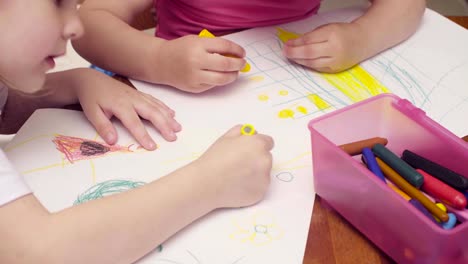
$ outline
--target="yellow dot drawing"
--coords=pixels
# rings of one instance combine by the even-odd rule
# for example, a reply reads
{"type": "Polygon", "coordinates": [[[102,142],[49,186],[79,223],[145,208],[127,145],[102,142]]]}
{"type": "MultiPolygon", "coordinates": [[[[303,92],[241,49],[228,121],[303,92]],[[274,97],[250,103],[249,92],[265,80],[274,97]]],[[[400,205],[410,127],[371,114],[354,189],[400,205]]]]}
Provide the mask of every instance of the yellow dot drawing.
{"type": "Polygon", "coordinates": [[[308,96],[307,94],[307,99],[313,103],[318,109],[323,110],[329,108],[330,106],[327,102],[318,95],[316,94],[309,94],[308,96]]]}
{"type": "MultiPolygon", "coordinates": [[[[204,38],[215,38],[215,36],[210,32],[206,29],[203,29],[198,35],[199,37],[204,38]]],[[[251,68],[250,64],[247,61],[245,65],[240,71],[241,72],[249,72],[251,68]]],[[[237,57],[229,54],[223,54],[223,56],[232,57],[232,58],[236,58],[237,57]]]]}
{"type": "Polygon", "coordinates": [[[262,76],[256,75],[258,76],[252,76],[248,78],[250,81],[256,82],[260,82],[264,80],[264,76],[262,76]]]}
{"type": "Polygon", "coordinates": [[[302,112],[300,113],[307,114],[308,113],[307,108],[306,108],[303,106],[299,106],[295,109],[297,109],[297,111],[302,112]]]}
{"type": "Polygon", "coordinates": [[[295,39],[301,36],[301,35],[294,32],[288,31],[280,27],[278,27],[276,28],[277,32],[277,35],[280,40],[284,43],[291,39],[295,39]]]}
{"type": "Polygon", "coordinates": [[[241,134],[244,135],[251,135],[255,134],[255,128],[252,126],[254,125],[246,124],[241,127],[241,134]]]}
{"type": "Polygon", "coordinates": [[[274,218],[270,215],[266,213],[262,212],[257,212],[252,215],[250,220],[245,220],[241,223],[238,221],[234,220],[233,223],[236,229],[236,230],[228,236],[232,239],[237,240],[243,243],[249,243],[255,246],[263,246],[271,243],[276,240],[280,240],[284,236],[284,232],[282,228],[277,225],[274,218]]]}
{"type": "Polygon", "coordinates": [[[326,81],[335,87],[339,90],[353,102],[357,102],[382,93],[386,93],[391,92],[361,66],[357,65],[350,69],[339,73],[333,74],[322,73],[322,75],[326,81]]]}
{"type": "Polygon", "coordinates": [[[258,96],[258,100],[263,101],[268,101],[269,99],[268,95],[264,94],[262,94],[258,96]]]}
{"type": "Polygon", "coordinates": [[[290,93],[286,90],[280,90],[279,93],[280,96],[286,96],[290,93]]]}
{"type": "Polygon", "coordinates": [[[293,111],[289,109],[284,109],[282,110],[278,113],[278,117],[283,119],[288,118],[293,118],[294,116],[294,111],[293,111]]]}

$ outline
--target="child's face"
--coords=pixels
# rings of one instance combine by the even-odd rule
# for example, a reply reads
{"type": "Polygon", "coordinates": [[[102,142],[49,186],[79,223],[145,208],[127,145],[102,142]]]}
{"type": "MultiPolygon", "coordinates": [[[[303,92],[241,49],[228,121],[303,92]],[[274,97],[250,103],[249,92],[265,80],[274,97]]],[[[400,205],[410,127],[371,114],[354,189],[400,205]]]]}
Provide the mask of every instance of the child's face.
{"type": "Polygon", "coordinates": [[[65,54],[67,40],[81,36],[84,32],[76,10],[77,0],[0,0],[0,81],[13,88],[27,92],[32,92],[41,88],[44,83],[46,72],[54,67],[54,58],[65,54]]]}

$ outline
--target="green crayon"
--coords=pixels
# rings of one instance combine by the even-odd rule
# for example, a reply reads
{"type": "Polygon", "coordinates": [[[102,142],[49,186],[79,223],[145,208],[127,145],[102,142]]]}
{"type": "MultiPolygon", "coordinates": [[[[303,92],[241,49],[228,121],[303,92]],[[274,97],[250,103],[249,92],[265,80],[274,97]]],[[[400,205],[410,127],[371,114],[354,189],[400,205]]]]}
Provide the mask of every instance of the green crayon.
{"type": "Polygon", "coordinates": [[[412,185],[418,188],[422,185],[424,180],[423,176],[408,164],[384,146],[381,144],[377,144],[372,147],[372,150],[376,156],[383,160],[387,164],[412,185]]]}

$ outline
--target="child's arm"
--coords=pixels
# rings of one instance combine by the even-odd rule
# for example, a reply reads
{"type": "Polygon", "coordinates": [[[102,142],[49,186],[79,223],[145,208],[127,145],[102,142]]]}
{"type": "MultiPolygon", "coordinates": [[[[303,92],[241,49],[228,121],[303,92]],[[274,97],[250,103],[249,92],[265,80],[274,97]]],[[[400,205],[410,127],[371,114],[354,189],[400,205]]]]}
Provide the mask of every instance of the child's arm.
{"type": "Polygon", "coordinates": [[[147,132],[140,117],[150,121],[161,133],[164,138],[171,141],[176,139],[175,132],[180,131],[181,127],[174,119],[174,111],[158,100],[147,94],[142,93],[130,87],[101,73],[91,69],[84,68],[48,74],[43,89],[34,94],[30,95],[10,89],[8,99],[2,114],[1,130],[5,133],[15,133],[36,109],[43,108],[61,107],[75,103],[80,103],[86,116],[96,129],[100,136],[109,144],[114,144],[117,140],[117,133],[109,119],[114,116],[118,118],[142,146],[148,149],[155,149],[156,145],[147,132]]]}
{"type": "Polygon", "coordinates": [[[328,72],[338,72],[344,70],[389,48],[405,40],[415,32],[419,24],[425,9],[425,0],[373,0],[371,6],[364,15],[350,23],[335,23],[322,26],[304,35],[300,38],[288,42],[284,49],[285,55],[296,62],[319,71],[328,72]]]}
{"type": "Polygon", "coordinates": [[[133,28],[129,25],[135,17],[153,4],[153,0],[87,0],[81,7],[79,12],[85,28],[85,35],[81,38],[73,41],[73,46],[81,55],[92,63],[111,71],[133,78],[155,83],[167,84],[189,92],[202,92],[215,86],[222,85],[232,82],[237,78],[239,70],[243,68],[245,52],[242,47],[230,41],[221,38],[211,39],[202,39],[192,35],[169,41],[146,34],[133,28]],[[231,54],[241,58],[232,58],[219,55],[214,53],[231,54]]]}
{"type": "Polygon", "coordinates": [[[236,126],[219,139],[196,161],[158,180],[139,188],[86,203],[55,213],[48,213],[32,194],[0,207],[0,235],[5,243],[0,243],[0,263],[68,263],[132,263],[157,247],[171,236],[197,219],[218,208],[248,206],[261,200],[268,188],[272,163],[271,150],[274,144],[270,137],[259,134],[248,136],[241,135],[240,126],[236,126]]]}

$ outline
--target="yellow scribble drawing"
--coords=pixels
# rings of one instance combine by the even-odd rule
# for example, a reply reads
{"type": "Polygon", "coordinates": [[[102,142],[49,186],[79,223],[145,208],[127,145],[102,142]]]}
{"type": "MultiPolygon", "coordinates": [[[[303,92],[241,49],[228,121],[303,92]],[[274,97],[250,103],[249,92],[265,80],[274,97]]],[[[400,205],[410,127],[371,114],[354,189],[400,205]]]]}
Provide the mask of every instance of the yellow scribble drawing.
{"type": "Polygon", "coordinates": [[[273,216],[264,212],[256,212],[249,218],[251,219],[243,222],[245,223],[239,223],[239,221],[234,220],[233,223],[236,229],[229,237],[234,240],[238,240],[244,243],[249,243],[255,246],[263,246],[271,243],[276,240],[280,240],[284,235],[284,231],[281,227],[277,225],[273,216]]]}
{"type": "Polygon", "coordinates": [[[193,153],[190,153],[185,156],[173,159],[162,161],[161,164],[167,165],[184,161],[192,161],[199,158],[203,153],[195,152],[191,152],[193,153]]]}
{"type": "Polygon", "coordinates": [[[321,73],[321,76],[329,83],[335,87],[339,90],[353,102],[357,102],[382,93],[389,93],[390,91],[369,73],[365,69],[358,65],[348,70],[339,73],[331,74],[325,73],[321,73]]]}
{"type": "Polygon", "coordinates": [[[36,140],[40,138],[50,138],[55,136],[55,134],[43,134],[45,135],[41,135],[35,136],[33,137],[18,143],[7,147],[5,148],[4,149],[5,152],[9,152],[26,144],[36,140]]]}
{"type": "Polygon", "coordinates": [[[254,76],[250,76],[248,79],[251,81],[256,82],[260,82],[264,80],[265,79],[264,76],[258,75],[254,76]]]}
{"type": "Polygon", "coordinates": [[[301,36],[301,35],[294,32],[289,31],[284,29],[280,27],[277,27],[276,29],[277,31],[277,35],[280,40],[284,43],[291,39],[295,39],[301,36]]]}
{"type": "Polygon", "coordinates": [[[278,117],[284,119],[289,118],[293,118],[294,116],[294,111],[293,111],[290,109],[285,109],[281,110],[278,114],[278,117]]]}
{"type": "Polygon", "coordinates": [[[308,96],[307,94],[307,99],[313,103],[318,109],[323,110],[329,108],[330,106],[327,102],[318,95],[316,94],[309,94],[308,96]]]}
{"type": "Polygon", "coordinates": [[[311,165],[311,156],[312,152],[308,150],[308,152],[301,153],[289,160],[284,161],[280,162],[275,162],[273,165],[272,171],[290,171],[299,169],[312,166],[311,165]]]}

